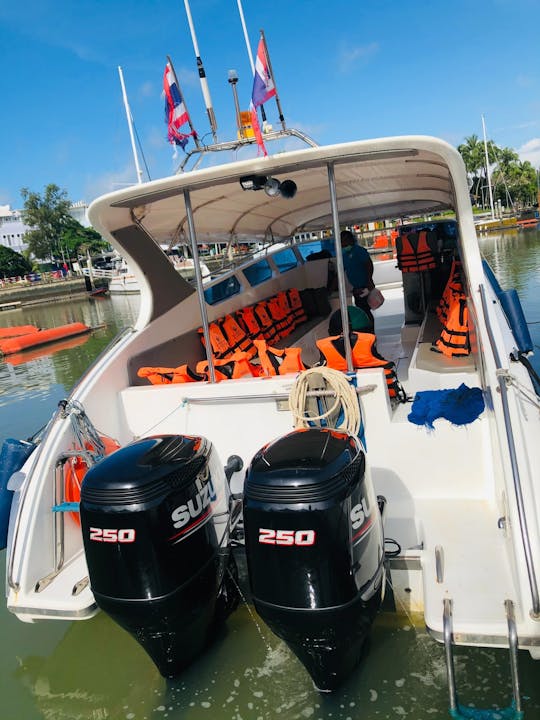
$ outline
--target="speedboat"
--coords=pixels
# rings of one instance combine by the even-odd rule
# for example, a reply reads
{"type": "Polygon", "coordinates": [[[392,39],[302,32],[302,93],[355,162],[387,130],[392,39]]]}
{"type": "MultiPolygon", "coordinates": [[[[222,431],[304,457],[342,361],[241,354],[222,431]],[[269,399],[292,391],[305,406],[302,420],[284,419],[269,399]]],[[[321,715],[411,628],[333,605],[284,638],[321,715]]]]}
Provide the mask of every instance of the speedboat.
{"type": "Polygon", "coordinates": [[[104,609],[145,647],[164,676],[176,675],[212,640],[215,626],[235,610],[235,553],[245,553],[252,602],[266,624],[294,650],[321,691],[334,690],[366,656],[366,641],[382,601],[397,612],[421,612],[430,635],[445,646],[451,711],[457,717],[461,707],[454,676],[453,652],[456,644],[509,649],[514,711],[520,712],[518,648],[540,660],[540,498],[536,476],[540,464],[538,379],[529,361],[532,346],[516,292],[502,289],[480,255],[464,166],[458,151],[442,140],[423,136],[402,136],[301,149],[191,171],[117,191],[93,201],[89,213],[92,224],[136,270],[141,292],[139,318],[97,359],[52,417],[38,443],[23,448],[8,487],[13,494],[7,542],[7,607],[21,620],[83,620],[104,609]],[[346,328],[352,303],[339,246],[340,230],[380,220],[397,231],[397,260],[374,261],[374,282],[385,298],[375,315],[375,332],[329,333],[329,318],[336,314],[346,328]],[[230,268],[204,284],[198,263],[198,245],[209,242],[267,242],[271,239],[277,247],[230,268]],[[194,260],[195,283],[186,282],[159,247],[160,239],[182,232],[188,240],[194,260]],[[321,231],[333,253],[292,239],[321,231]],[[247,322],[249,313],[266,307],[253,328],[247,322]],[[271,309],[283,299],[290,304],[280,316],[271,309]],[[360,343],[372,361],[362,362],[360,343]]]}
{"type": "MultiPolygon", "coordinates": [[[[108,290],[110,294],[140,294],[140,280],[136,271],[132,271],[124,259],[118,265],[116,271],[109,277],[108,290]]],[[[171,262],[178,272],[186,279],[193,279],[194,275],[193,259],[189,258],[181,260],[173,256],[169,256],[171,262]]],[[[210,271],[204,263],[200,263],[202,273],[205,278],[210,278],[210,271]]]]}

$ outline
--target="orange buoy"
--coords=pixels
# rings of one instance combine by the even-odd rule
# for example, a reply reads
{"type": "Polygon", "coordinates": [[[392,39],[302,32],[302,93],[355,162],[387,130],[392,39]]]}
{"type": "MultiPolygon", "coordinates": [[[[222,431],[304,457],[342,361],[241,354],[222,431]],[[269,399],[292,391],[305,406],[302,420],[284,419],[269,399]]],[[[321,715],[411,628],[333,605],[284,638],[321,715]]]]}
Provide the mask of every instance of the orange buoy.
{"type": "MultiPolygon", "coordinates": [[[[72,456],[64,465],[64,497],[66,502],[73,503],[80,503],[81,485],[88,468],[86,461],[80,456],[72,456]]],[[[99,436],[105,447],[105,456],[109,455],[121,447],[115,440],[104,436],[99,436]]],[[[78,512],[70,512],[69,514],[80,527],[80,517],[78,512]]],[[[94,450],[93,446],[88,442],[84,444],[89,451],[94,450]]]]}
{"type": "Polygon", "coordinates": [[[5,355],[17,352],[68,337],[90,332],[91,328],[81,322],[77,322],[49,329],[39,330],[15,337],[0,340],[0,351],[5,355]]]}
{"type": "Polygon", "coordinates": [[[26,349],[19,353],[11,353],[6,360],[10,365],[15,366],[35,360],[65,350],[74,348],[84,344],[89,340],[89,335],[79,335],[56,341],[51,345],[44,345],[26,349]]]}
{"type": "Polygon", "coordinates": [[[0,339],[14,337],[28,334],[38,332],[39,328],[35,326],[31,325],[24,325],[22,326],[16,326],[4,327],[0,328],[0,339]]]}

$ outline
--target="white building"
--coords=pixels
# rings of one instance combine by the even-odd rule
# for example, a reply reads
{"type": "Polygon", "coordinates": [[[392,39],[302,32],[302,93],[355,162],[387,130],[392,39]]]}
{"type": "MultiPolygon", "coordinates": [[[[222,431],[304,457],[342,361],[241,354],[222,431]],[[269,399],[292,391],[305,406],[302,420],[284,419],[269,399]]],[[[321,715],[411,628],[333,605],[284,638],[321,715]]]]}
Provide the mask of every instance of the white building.
{"type": "Polygon", "coordinates": [[[20,211],[11,210],[9,205],[0,205],[0,244],[13,250],[21,254],[26,247],[24,240],[24,237],[29,228],[22,221],[20,211]]]}
{"type": "MultiPolygon", "coordinates": [[[[22,210],[12,210],[9,205],[0,205],[0,244],[22,254],[27,247],[24,239],[26,234],[30,229],[22,220],[22,210]]],[[[88,206],[83,201],[79,201],[72,204],[70,213],[79,223],[85,227],[89,227],[89,223],[87,214],[88,206]]]]}

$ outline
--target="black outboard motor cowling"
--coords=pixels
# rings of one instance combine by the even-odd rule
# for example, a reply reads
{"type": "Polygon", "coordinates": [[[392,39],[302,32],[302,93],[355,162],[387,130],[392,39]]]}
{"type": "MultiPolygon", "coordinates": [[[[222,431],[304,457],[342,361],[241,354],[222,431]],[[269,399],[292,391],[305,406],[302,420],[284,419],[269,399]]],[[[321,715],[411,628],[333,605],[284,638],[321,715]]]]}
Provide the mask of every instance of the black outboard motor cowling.
{"type": "Polygon", "coordinates": [[[82,482],[80,509],[83,538],[91,586],[98,606],[135,637],[152,658],[163,676],[174,677],[204,648],[210,638],[216,622],[234,608],[225,572],[230,559],[229,550],[229,494],[223,468],[211,443],[201,437],[166,435],[142,439],[118,450],[91,468],[82,482]]]}
{"type": "Polygon", "coordinates": [[[327,691],[335,689],[350,673],[359,661],[375,615],[380,605],[384,584],[384,557],[382,523],[372,485],[365,475],[365,458],[358,440],[345,433],[329,429],[314,428],[295,431],[269,444],[256,454],[246,475],[243,505],[247,560],[251,590],[256,610],[273,632],[285,641],[308,670],[318,690],[327,691]]]}

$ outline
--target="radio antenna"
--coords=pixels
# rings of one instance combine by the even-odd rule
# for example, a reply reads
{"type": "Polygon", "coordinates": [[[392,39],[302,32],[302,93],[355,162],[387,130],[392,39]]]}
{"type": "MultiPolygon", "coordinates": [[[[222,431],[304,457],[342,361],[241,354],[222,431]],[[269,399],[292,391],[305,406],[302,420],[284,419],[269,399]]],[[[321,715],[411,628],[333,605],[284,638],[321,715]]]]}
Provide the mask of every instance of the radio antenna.
{"type": "Polygon", "coordinates": [[[202,92],[205,103],[207,113],[209,120],[214,142],[217,142],[217,125],[205,71],[203,63],[200,54],[194,27],[189,4],[189,0],[184,0],[185,8],[190,29],[198,70],[202,92]]]}

